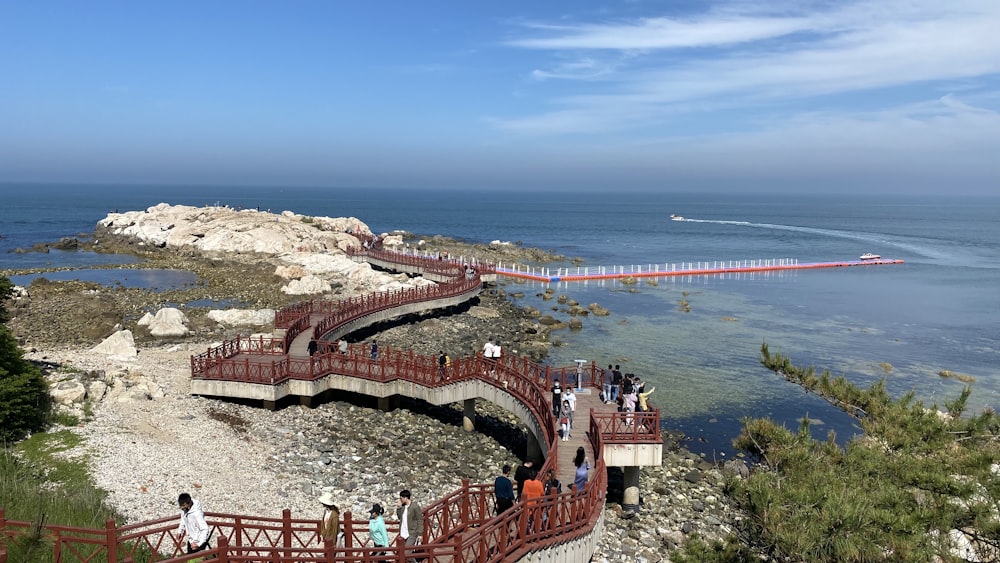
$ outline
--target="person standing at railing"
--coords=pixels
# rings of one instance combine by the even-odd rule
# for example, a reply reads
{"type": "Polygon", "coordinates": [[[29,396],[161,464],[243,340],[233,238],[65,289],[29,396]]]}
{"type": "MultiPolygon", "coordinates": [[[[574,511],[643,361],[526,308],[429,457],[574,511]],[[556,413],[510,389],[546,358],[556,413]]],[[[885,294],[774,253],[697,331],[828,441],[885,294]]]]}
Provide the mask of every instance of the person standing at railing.
{"type": "Polygon", "coordinates": [[[493,357],[492,362],[494,373],[500,363],[502,358],[502,347],[500,343],[499,339],[494,339],[493,344],[493,357]]]}
{"type": "Polygon", "coordinates": [[[373,340],[371,344],[370,351],[370,360],[373,362],[377,361],[378,357],[378,345],[377,340],[373,340]]]}
{"type": "Polygon", "coordinates": [[[621,395],[621,388],[623,381],[623,377],[619,365],[616,364],[612,372],[612,402],[618,402],[618,399],[621,395]]]}
{"type": "Polygon", "coordinates": [[[485,364],[485,370],[483,374],[484,376],[488,373],[493,374],[495,367],[494,365],[493,350],[494,345],[492,340],[487,340],[484,345],[483,350],[483,357],[485,364]]]}
{"type": "Polygon", "coordinates": [[[655,391],[655,387],[653,387],[647,392],[641,392],[637,393],[638,404],[638,408],[639,412],[646,412],[649,410],[648,405],[648,397],[655,391]]]}
{"type": "Polygon", "coordinates": [[[345,354],[345,356],[348,352],[348,343],[345,339],[341,338],[338,343],[338,347],[340,354],[345,354]]]}
{"type": "Polygon", "coordinates": [[[447,369],[450,359],[447,354],[443,351],[439,351],[438,362],[438,366],[439,380],[442,381],[447,379],[447,369]]]}
{"type": "Polygon", "coordinates": [[[194,499],[187,493],[181,493],[178,498],[178,504],[181,510],[180,521],[177,531],[180,540],[186,539],[186,550],[188,554],[195,553],[207,549],[211,533],[204,516],[204,512],[198,500],[194,499]]]}
{"type": "Polygon", "coordinates": [[[605,404],[609,404],[615,400],[612,394],[613,368],[609,363],[607,369],[603,370],[602,377],[602,389],[603,391],[602,400],[605,404]]]}

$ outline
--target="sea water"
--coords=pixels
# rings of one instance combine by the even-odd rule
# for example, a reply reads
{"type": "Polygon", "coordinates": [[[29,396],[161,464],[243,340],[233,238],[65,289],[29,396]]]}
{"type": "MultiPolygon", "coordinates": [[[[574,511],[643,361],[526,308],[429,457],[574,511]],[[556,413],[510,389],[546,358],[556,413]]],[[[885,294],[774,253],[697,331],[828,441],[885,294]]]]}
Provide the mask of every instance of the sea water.
{"type": "MultiPolygon", "coordinates": [[[[548,363],[568,366],[581,357],[602,365],[619,364],[657,388],[651,398],[663,411],[665,428],[686,433],[690,448],[710,456],[732,455],[731,443],[743,417],[770,417],[794,429],[806,417],[819,437],[833,430],[843,439],[858,431],[854,421],[819,398],[765,369],[758,361],[761,343],[792,358],[794,364],[830,371],[864,387],[884,378],[894,396],[913,390],[927,405],[943,403],[959,394],[965,383],[938,375],[943,369],[973,377],[970,410],[998,405],[1000,313],[1000,199],[741,194],[598,193],[318,188],[6,185],[6,204],[0,212],[0,270],[55,266],[85,268],[115,258],[87,253],[14,254],[8,251],[91,231],[108,212],[141,210],[161,202],[199,206],[216,205],[336,217],[355,216],[379,233],[400,229],[423,235],[442,234],[475,243],[505,241],[555,251],[590,267],[663,268],[677,263],[786,258],[803,262],[856,260],[864,251],[904,260],[905,264],[751,274],[669,278],[627,286],[617,282],[555,283],[551,287],[586,306],[593,302],[612,310],[609,317],[583,317],[584,330],[553,333],[561,345],[553,348],[548,363]],[[670,213],[684,216],[685,221],[670,221],[670,213]]],[[[566,318],[541,296],[548,284],[503,281],[507,293],[524,293],[515,302],[566,318]]],[[[569,262],[550,267],[577,267],[569,262]]]]}

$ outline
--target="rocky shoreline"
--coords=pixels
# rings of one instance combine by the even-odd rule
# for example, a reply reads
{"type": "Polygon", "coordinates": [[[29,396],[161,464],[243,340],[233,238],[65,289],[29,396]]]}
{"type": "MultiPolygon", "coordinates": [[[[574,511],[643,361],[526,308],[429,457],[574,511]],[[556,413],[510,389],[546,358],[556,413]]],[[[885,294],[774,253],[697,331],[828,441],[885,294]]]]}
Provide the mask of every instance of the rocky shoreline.
{"type": "MultiPolygon", "coordinates": [[[[275,412],[187,395],[190,356],[227,337],[252,330],[267,332],[271,326],[228,326],[212,321],[208,311],[186,310],[191,331],[186,337],[156,338],[135,326],[139,313],[204,298],[239,299],[258,307],[277,307],[311,297],[282,292],[290,280],[277,274],[286,254],[197,249],[191,246],[154,245],[135,235],[116,235],[105,220],[90,243],[105,251],[136,253],[147,267],[188,269],[208,282],[167,295],[74,282],[32,284],[29,295],[10,309],[16,316],[9,325],[27,350],[26,358],[44,364],[54,383],[75,377],[87,391],[81,402],[69,401],[67,408],[82,412],[86,403],[92,415],[74,431],[86,436],[85,446],[69,454],[88,458],[97,485],[108,491],[110,504],[131,522],[173,514],[178,490],[189,490],[211,511],[278,516],[283,507],[302,517],[319,513],[316,498],[327,490],[341,500],[341,508],[360,514],[373,502],[392,503],[398,489],[406,485],[425,504],[459,487],[462,479],[490,483],[503,463],[517,464],[517,453],[524,451],[524,434],[510,415],[481,401],[476,434],[462,431],[458,408],[440,408],[414,403],[388,413],[371,408],[363,397],[342,397],[312,409],[293,406],[275,412]],[[135,331],[138,354],[130,358],[113,358],[92,349],[100,339],[123,327],[135,331]]],[[[670,552],[694,533],[709,540],[729,534],[741,519],[726,498],[720,469],[673,444],[666,444],[663,466],[640,471],[643,506],[638,516],[623,512],[615,500],[616,475],[612,473],[608,515],[595,561],[670,561],[670,552]]],[[[458,356],[478,351],[484,338],[500,338],[511,353],[542,359],[551,344],[549,330],[530,313],[513,306],[502,286],[485,289],[477,304],[453,311],[428,313],[350,336],[354,340],[378,339],[380,345],[431,354],[443,349],[458,356]]],[[[351,275],[328,275],[329,289],[322,298],[337,298],[391,283],[415,283],[404,276],[353,271],[351,275]]],[[[429,237],[419,245],[426,249],[497,260],[488,247],[474,247],[443,237],[429,237]]],[[[307,242],[329,251],[342,242],[348,229],[366,226],[354,219],[345,219],[325,232],[334,236],[307,242]]],[[[304,222],[286,213],[274,219],[264,216],[258,225],[304,222]]],[[[527,260],[565,259],[532,249],[522,249],[527,260]]],[[[313,227],[327,218],[311,218],[306,237],[325,230],[313,227]]],[[[518,245],[501,245],[497,252],[518,253],[518,245]]],[[[177,219],[156,217],[161,228],[177,219]]]]}

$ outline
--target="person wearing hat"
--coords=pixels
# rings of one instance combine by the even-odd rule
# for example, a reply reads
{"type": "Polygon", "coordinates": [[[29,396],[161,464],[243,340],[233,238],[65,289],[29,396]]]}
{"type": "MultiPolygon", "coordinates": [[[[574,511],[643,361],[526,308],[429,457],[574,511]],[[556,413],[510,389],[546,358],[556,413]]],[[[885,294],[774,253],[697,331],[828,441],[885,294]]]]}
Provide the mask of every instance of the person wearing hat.
{"type": "Polygon", "coordinates": [[[324,506],[324,512],[320,524],[320,542],[323,544],[331,543],[334,545],[338,545],[341,538],[340,525],[340,509],[336,506],[332,493],[326,492],[319,499],[320,504],[324,506]]]}
{"type": "MultiPolygon", "coordinates": [[[[374,547],[388,547],[388,535],[383,517],[384,511],[383,507],[379,503],[374,503],[369,512],[369,535],[374,547]]],[[[385,552],[380,552],[375,555],[381,555],[385,552]]]]}

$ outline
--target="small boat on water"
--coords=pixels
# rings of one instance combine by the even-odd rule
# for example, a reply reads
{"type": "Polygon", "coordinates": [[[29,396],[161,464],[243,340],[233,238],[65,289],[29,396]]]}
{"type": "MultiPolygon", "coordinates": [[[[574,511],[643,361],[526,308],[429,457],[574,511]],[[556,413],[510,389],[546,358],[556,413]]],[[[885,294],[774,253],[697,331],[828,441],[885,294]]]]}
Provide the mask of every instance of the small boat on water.
{"type": "Polygon", "coordinates": [[[860,260],[864,261],[871,260],[876,260],[881,259],[880,255],[868,252],[866,253],[865,253],[860,256],[860,260]]]}
{"type": "Polygon", "coordinates": [[[679,215],[674,214],[670,214],[670,219],[674,221],[684,221],[685,219],[684,217],[679,215]]]}

